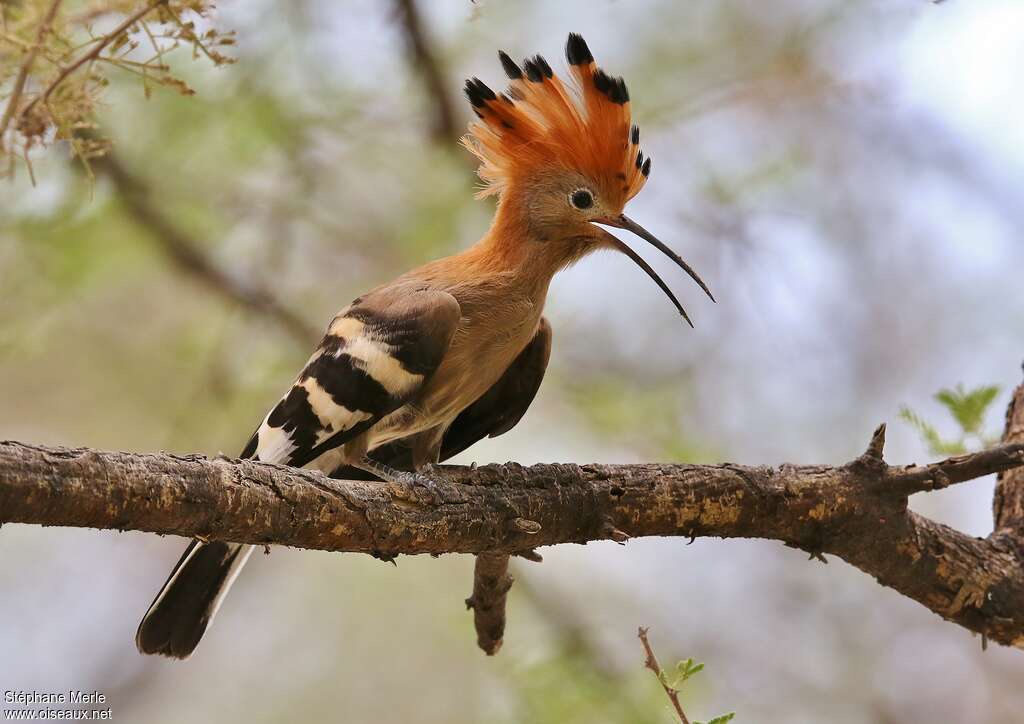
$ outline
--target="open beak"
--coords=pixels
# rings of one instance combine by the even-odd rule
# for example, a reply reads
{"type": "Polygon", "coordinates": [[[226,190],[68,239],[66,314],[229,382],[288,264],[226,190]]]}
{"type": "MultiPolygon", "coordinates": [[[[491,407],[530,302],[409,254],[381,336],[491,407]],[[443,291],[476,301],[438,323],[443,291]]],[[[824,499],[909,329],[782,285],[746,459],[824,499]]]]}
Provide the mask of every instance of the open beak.
{"type": "MultiPolygon", "coordinates": [[[[592,223],[628,230],[653,245],[671,259],[691,277],[702,289],[713,302],[716,300],[705,283],[695,271],[677,254],[670,248],[651,234],[638,224],[623,214],[619,216],[596,220],[592,223]]],[[[625,254],[644,270],[667,295],[687,322],[692,327],[692,323],[682,306],[666,284],[646,261],[622,241],[606,232],[604,237],[612,246],[625,254]]]]}

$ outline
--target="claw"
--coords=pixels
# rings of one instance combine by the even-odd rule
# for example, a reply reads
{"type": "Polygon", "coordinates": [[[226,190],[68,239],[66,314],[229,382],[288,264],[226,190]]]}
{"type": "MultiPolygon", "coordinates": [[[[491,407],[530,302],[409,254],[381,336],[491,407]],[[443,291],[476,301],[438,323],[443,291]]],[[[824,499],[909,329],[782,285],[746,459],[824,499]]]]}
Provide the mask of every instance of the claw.
{"type": "Polygon", "coordinates": [[[354,466],[372,474],[387,482],[400,485],[412,491],[417,487],[424,488],[435,500],[438,490],[438,485],[436,481],[424,473],[398,470],[369,458],[365,458],[354,466]]]}
{"type": "Polygon", "coordinates": [[[438,484],[431,478],[421,473],[396,471],[398,474],[394,482],[400,483],[412,487],[419,486],[424,488],[431,492],[436,492],[438,488],[438,484]]]}

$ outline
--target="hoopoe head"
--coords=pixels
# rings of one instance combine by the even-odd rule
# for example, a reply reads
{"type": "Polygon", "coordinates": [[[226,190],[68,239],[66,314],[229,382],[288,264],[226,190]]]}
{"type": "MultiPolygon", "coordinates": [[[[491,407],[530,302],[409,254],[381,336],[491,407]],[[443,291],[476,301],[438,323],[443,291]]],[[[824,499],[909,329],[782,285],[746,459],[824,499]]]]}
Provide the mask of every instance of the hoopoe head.
{"type": "Polygon", "coordinates": [[[597,224],[630,230],[662,251],[687,272],[713,300],[710,291],[696,273],[678,255],[623,213],[626,203],[642,189],[650,174],[652,161],[639,149],[640,129],[631,123],[629,94],[622,78],[612,77],[598,67],[583,37],[570,33],[565,52],[572,79],[564,84],[541,55],[528,58],[520,68],[504,51],[498,55],[511,84],[507,92],[496,94],[478,78],[467,79],[465,92],[478,119],[471,123],[462,143],[481,161],[478,173],[484,184],[478,196],[497,195],[502,206],[512,202],[523,211],[532,236],[546,243],[566,242],[567,256],[577,257],[594,248],[609,247],[625,253],[658,284],[689,323],[689,318],[668,287],[639,255],[597,224]]]}

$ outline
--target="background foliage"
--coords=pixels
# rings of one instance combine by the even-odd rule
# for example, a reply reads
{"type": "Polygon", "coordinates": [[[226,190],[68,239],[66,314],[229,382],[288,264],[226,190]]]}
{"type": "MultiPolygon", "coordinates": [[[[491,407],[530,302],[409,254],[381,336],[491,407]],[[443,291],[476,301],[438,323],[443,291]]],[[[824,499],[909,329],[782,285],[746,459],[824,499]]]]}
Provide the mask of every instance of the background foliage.
{"type": "MultiPolygon", "coordinates": [[[[756,0],[622,3],[496,3],[424,3],[421,20],[459,129],[470,115],[457,94],[464,76],[501,84],[495,49],[558,58],[567,31],[583,32],[602,65],[626,77],[655,171],[629,212],[685,255],[711,284],[720,302],[713,306],[663,264],[698,327],[689,331],[644,276],[611,254],[588,259],[556,280],[548,306],[556,344],[547,380],[534,407],[514,432],[467,451],[462,460],[836,462],[859,455],[876,423],[896,418],[903,404],[934,426],[939,440],[956,440],[961,427],[932,396],[936,389],[998,384],[1001,392],[969,422],[985,436],[999,429],[1006,393],[1018,382],[1024,315],[1019,273],[1024,266],[1024,140],[1005,119],[1022,117],[1019,44],[1024,15],[1014,0],[977,2],[779,0],[770,13],[756,0]]],[[[195,21],[195,33],[238,31],[231,65],[193,59],[190,42],[161,56],[169,74],[196,92],[146,86],[130,69],[108,67],[94,131],[114,144],[91,180],[63,143],[30,148],[36,186],[18,161],[0,195],[0,438],[137,450],[236,452],[307,355],[317,329],[354,296],[416,263],[465,247],[485,230],[491,204],[472,200],[472,165],[448,132],[398,2],[224,2],[195,21]],[[174,243],[183,241],[225,277],[217,279],[174,243]],[[268,309],[259,293],[268,289],[281,303],[268,309]]],[[[843,565],[823,566],[775,543],[643,541],[546,550],[544,564],[521,564],[510,599],[509,636],[497,659],[477,652],[462,599],[469,593],[471,558],[399,559],[397,569],[368,558],[276,549],[247,569],[198,654],[185,664],[139,657],[132,646],[133,629],[184,542],[141,535],[7,526],[0,534],[7,595],[0,598],[0,675],[3,688],[102,690],[120,721],[324,720],[379,721],[668,721],[666,702],[634,636],[638,625],[650,625],[665,662],[693,655],[710,669],[683,687],[684,704],[695,712],[738,711],[736,722],[1012,721],[1024,708],[1021,653],[990,648],[843,565]]],[[[990,480],[912,500],[925,512],[979,535],[990,530],[990,480]]],[[[49,2],[4,3],[0,88],[9,93],[21,52],[9,39],[49,2]]],[[[911,425],[889,426],[892,462],[922,461],[931,454],[911,425]]],[[[129,61],[152,53],[143,30],[129,61]]],[[[64,12],[85,14],[93,4],[68,2],[64,12]]]]}

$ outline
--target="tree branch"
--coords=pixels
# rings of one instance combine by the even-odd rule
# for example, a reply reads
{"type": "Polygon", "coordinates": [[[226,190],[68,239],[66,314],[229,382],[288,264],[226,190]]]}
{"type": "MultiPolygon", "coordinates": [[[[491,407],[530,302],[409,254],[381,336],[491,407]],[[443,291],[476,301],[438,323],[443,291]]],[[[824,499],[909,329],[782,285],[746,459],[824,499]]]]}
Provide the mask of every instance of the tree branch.
{"type": "MultiPolygon", "coordinates": [[[[997,481],[993,503],[995,531],[994,535],[1003,541],[1018,546],[1018,554],[1024,555],[1024,470],[1019,468],[1002,472],[997,481]]],[[[1005,443],[1024,443],[1024,382],[1014,392],[1008,407],[1003,439],[1005,443]]]]}
{"type": "Polygon", "coordinates": [[[489,656],[497,653],[502,645],[505,626],[505,611],[507,594],[515,580],[508,574],[510,555],[502,553],[486,552],[477,555],[474,570],[474,582],[472,594],[465,602],[468,609],[473,610],[478,646],[489,656]]]}
{"type": "Polygon", "coordinates": [[[460,134],[459,125],[452,100],[437,58],[432,45],[425,32],[419,10],[414,0],[395,0],[395,7],[407,45],[411,68],[419,74],[426,86],[428,97],[432,100],[434,113],[431,135],[436,142],[449,147],[460,134]]]}
{"type": "Polygon", "coordinates": [[[60,7],[62,0],[53,0],[39,25],[35,42],[27,51],[14,82],[8,102],[0,121],[0,149],[4,148],[4,138],[10,122],[17,114],[18,108],[25,85],[33,65],[60,7]]]}
{"type": "Polygon", "coordinates": [[[986,540],[971,537],[906,510],[907,495],[1024,466],[1024,442],[1009,443],[925,466],[888,466],[880,459],[880,430],[869,453],[844,466],[776,466],[657,464],[619,465],[490,465],[474,468],[441,465],[430,474],[441,482],[435,499],[399,486],[361,481],[334,481],[317,472],[231,459],[54,448],[11,442],[0,443],[0,521],[144,531],[249,543],[392,555],[426,553],[517,553],[540,546],[633,536],[707,536],[775,539],[816,554],[833,553],[949,620],[1002,644],[1024,647],[1024,569],[1019,549],[994,536],[986,540]]]}
{"type": "Polygon", "coordinates": [[[164,4],[168,0],[151,0],[151,1],[126,18],[114,29],[97,39],[95,45],[74,62],[62,68],[57,75],[47,86],[44,91],[31,100],[21,113],[20,117],[28,117],[37,104],[41,103],[45,105],[51,95],[67,77],[88,63],[95,61],[103,50],[112,42],[159,5],[164,4]]]}
{"type": "MultiPolygon", "coordinates": [[[[166,215],[155,200],[153,192],[148,183],[128,170],[113,151],[108,152],[90,161],[93,170],[107,177],[114,186],[127,213],[134,221],[148,231],[157,245],[178,268],[201,283],[212,292],[248,310],[265,316],[277,324],[303,345],[311,345],[318,337],[318,331],[283,305],[270,290],[231,275],[216,265],[202,250],[198,242],[191,238],[166,215]]],[[[81,137],[89,137],[84,131],[81,137]]]]}

